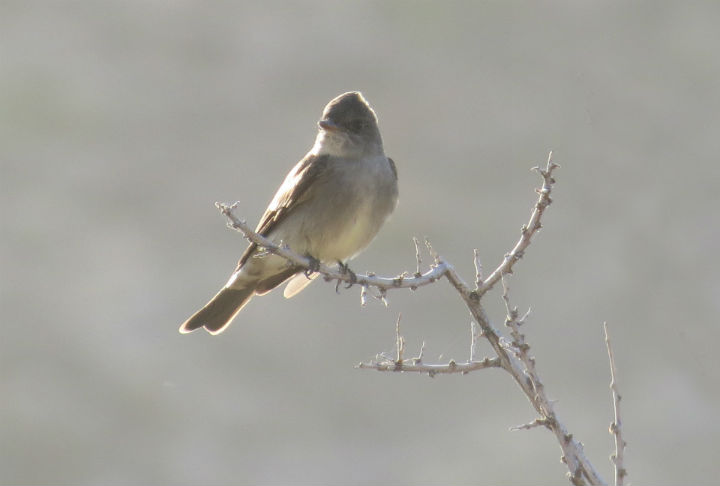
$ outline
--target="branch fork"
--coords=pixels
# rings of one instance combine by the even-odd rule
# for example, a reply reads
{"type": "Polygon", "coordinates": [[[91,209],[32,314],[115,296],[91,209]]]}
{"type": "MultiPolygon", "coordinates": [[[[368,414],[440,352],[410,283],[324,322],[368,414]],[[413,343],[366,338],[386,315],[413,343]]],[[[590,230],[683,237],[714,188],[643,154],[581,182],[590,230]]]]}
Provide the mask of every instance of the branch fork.
{"type": "MultiPolygon", "coordinates": [[[[239,203],[228,205],[216,203],[217,208],[229,219],[228,226],[243,233],[246,238],[268,252],[285,258],[289,263],[323,275],[325,280],[360,285],[361,304],[366,305],[368,295],[378,298],[387,305],[386,296],[388,291],[398,289],[417,289],[445,279],[455,288],[472,316],[470,355],[466,361],[437,364],[425,363],[423,359],[424,342],[417,357],[405,358],[405,340],[400,331],[400,314],[397,319],[395,329],[395,356],[380,354],[371,362],[357,364],[358,368],[386,372],[423,373],[433,377],[438,374],[466,373],[487,368],[500,368],[510,374],[539,416],[529,423],[514,427],[510,430],[527,430],[540,427],[548,428],[556,437],[562,451],[562,460],[568,467],[568,478],[573,485],[602,485],[606,484],[585,455],[582,444],[576,440],[559,419],[554,410],[554,402],[547,397],[544,386],[537,372],[535,360],[529,353],[530,347],[520,329],[530,314],[530,309],[520,317],[517,307],[511,306],[506,276],[511,275],[515,265],[524,255],[534,236],[542,227],[541,219],[548,206],[552,203],[551,195],[555,180],[552,174],[559,166],[553,162],[551,152],[544,168],[536,167],[532,169],[540,175],[543,184],[536,191],[538,198],[534,205],[528,222],[521,227],[520,238],[495,269],[485,278],[477,249],[474,252],[475,281],[471,289],[454,268],[437,253],[426,238],[423,245],[432,259],[428,268],[423,273],[420,240],[413,238],[417,267],[414,273],[405,272],[395,277],[379,277],[373,273],[353,274],[342,268],[338,270],[294,252],[288,247],[265,238],[254,231],[233,213],[239,203]],[[503,288],[502,298],[506,309],[505,327],[509,330],[510,340],[493,327],[482,305],[482,297],[500,281],[503,288]],[[477,343],[481,337],[487,340],[496,356],[477,359],[477,343]],[[372,295],[370,288],[375,288],[379,295],[372,295]]],[[[612,389],[616,417],[610,431],[615,437],[616,451],[612,459],[616,469],[616,485],[622,485],[626,473],[623,463],[624,444],[619,413],[619,397],[615,384],[614,360],[608,338],[606,338],[611,363],[612,389]]]]}

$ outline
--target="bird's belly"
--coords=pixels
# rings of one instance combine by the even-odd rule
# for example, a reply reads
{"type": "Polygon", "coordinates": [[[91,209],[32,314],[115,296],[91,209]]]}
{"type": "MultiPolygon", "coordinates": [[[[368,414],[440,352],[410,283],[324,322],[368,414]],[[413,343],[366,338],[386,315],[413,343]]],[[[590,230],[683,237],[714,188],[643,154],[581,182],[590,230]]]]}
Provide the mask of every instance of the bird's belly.
{"type": "Polygon", "coordinates": [[[273,234],[272,239],[281,240],[297,253],[306,254],[326,262],[345,261],[363,250],[374,238],[386,218],[384,214],[374,214],[374,206],[366,201],[351,201],[343,200],[334,204],[327,202],[303,208],[292,215],[284,224],[282,230],[273,234]]]}
{"type": "Polygon", "coordinates": [[[335,231],[326,232],[323,237],[324,242],[315,249],[317,254],[316,258],[326,261],[344,261],[354,256],[368,246],[378,231],[378,225],[371,222],[369,211],[363,211],[344,221],[339,223],[335,231]]]}
{"type": "Polygon", "coordinates": [[[297,253],[306,254],[326,262],[345,261],[353,257],[368,246],[394,208],[397,200],[397,188],[387,161],[384,157],[376,161],[355,167],[351,171],[346,169],[336,177],[321,182],[330,186],[316,190],[324,196],[311,199],[298,206],[294,211],[271,236],[275,240],[281,239],[297,253]]]}

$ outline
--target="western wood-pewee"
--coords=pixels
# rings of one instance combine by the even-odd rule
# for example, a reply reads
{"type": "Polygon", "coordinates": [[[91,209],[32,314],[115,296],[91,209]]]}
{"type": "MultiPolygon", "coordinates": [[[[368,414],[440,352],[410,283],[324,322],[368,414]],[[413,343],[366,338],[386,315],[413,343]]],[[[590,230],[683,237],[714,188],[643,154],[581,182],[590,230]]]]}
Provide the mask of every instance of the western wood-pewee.
{"type": "MultiPolygon", "coordinates": [[[[294,251],[321,261],[345,263],[367,247],[396,206],[398,197],[397,174],[394,162],[385,155],[375,113],[360,92],[347,92],[333,99],[324,109],[314,145],[304,158],[293,167],[278,190],[258,224],[256,231],[269,239],[288,245],[294,251]]],[[[283,295],[289,298],[301,291],[312,280],[304,275],[304,269],[292,265],[284,258],[259,251],[256,244],[250,244],[226,284],[212,300],[180,326],[180,333],[187,333],[203,326],[211,334],[220,334],[254,294],[263,295],[292,277],[283,295]]]]}

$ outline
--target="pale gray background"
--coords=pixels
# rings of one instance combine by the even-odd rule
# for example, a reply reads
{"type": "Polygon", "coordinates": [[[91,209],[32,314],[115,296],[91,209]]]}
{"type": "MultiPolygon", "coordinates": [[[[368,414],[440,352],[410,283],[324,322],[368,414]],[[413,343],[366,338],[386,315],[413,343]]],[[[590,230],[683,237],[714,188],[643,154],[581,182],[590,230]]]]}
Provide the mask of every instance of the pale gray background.
{"type": "MultiPolygon", "coordinates": [[[[310,2],[17,2],[0,2],[0,136],[2,232],[2,332],[0,354],[0,484],[55,484],[160,483],[171,484],[289,483],[510,484],[563,483],[564,470],[554,438],[544,430],[509,432],[508,427],[534,419],[532,409],[507,376],[498,371],[434,378],[355,370],[354,365],[394,346],[394,320],[400,311],[410,352],[425,340],[428,360],[466,359],[469,315],[447,284],[391,295],[388,310],[375,301],[361,310],[357,288],[336,295],[331,285],[318,282],[293,301],[277,293],[253,301],[224,336],[178,335],[177,326],[219,289],[245,246],[242,237],[228,230],[212,202],[240,200],[240,214],[254,224],[289,168],[310,148],[323,104],[344,90],[361,89],[377,110],[388,154],[397,160],[402,200],[389,225],[352,267],[390,275],[415,266],[411,236],[429,236],[437,249],[470,280],[474,246],[489,269],[514,242],[529,213],[539,179],[527,170],[555,150],[558,184],[544,228],[511,281],[513,302],[534,312],[526,331],[557,410],[604,476],[611,480],[611,407],[602,321],[610,323],[622,386],[628,467],[633,484],[708,483],[718,478],[720,371],[718,364],[718,200],[720,137],[720,2],[310,2]]],[[[497,326],[503,322],[497,291],[487,301],[497,326]]]]}

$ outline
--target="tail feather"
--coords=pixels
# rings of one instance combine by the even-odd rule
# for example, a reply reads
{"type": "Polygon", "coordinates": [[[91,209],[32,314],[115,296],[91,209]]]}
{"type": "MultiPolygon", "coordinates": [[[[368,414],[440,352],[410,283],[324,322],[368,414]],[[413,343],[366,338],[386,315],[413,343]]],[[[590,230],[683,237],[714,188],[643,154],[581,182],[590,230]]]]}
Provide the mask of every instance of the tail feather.
{"type": "Polygon", "coordinates": [[[284,291],[284,297],[289,299],[293,297],[303,290],[307,286],[315,279],[321,274],[317,273],[318,272],[310,274],[309,276],[303,273],[297,275],[290,280],[287,285],[284,291]]]}
{"type": "Polygon", "coordinates": [[[204,326],[208,332],[213,335],[221,333],[231,322],[236,315],[246,304],[251,299],[255,292],[254,286],[239,289],[233,288],[223,288],[201,309],[180,326],[179,332],[185,334],[204,326]]]}
{"type": "Polygon", "coordinates": [[[259,281],[257,285],[255,290],[258,295],[263,295],[269,292],[290,278],[294,275],[299,271],[297,268],[290,268],[282,272],[259,281]]]}

